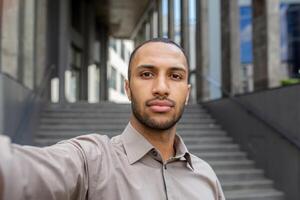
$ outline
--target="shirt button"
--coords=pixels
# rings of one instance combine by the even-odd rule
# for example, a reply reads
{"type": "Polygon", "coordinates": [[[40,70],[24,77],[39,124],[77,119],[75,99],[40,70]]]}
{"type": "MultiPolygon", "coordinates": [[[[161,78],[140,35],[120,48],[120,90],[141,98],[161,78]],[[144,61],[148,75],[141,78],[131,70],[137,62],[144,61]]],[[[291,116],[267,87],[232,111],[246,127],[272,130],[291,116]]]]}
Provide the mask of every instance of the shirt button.
{"type": "Polygon", "coordinates": [[[156,157],[158,154],[156,150],[153,150],[152,149],[151,154],[156,157]]]}

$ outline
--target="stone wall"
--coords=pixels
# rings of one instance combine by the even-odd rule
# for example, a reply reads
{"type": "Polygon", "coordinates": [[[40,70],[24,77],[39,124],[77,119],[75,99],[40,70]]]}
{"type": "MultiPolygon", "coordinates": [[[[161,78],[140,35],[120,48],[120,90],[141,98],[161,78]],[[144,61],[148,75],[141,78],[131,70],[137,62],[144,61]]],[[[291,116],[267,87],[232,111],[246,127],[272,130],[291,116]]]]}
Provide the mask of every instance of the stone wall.
{"type": "Polygon", "coordinates": [[[265,170],[267,176],[275,181],[275,186],[285,192],[288,200],[296,200],[300,199],[300,149],[290,142],[275,129],[279,128],[288,137],[292,140],[300,144],[300,130],[299,126],[300,118],[300,85],[286,87],[269,90],[248,94],[236,97],[237,101],[233,101],[229,99],[222,99],[205,103],[204,105],[212,114],[235,141],[240,144],[242,149],[248,152],[248,155],[255,160],[257,165],[265,170]],[[273,128],[255,116],[257,114],[272,124],[273,128]],[[250,108],[250,112],[244,109],[241,104],[250,108]]]}

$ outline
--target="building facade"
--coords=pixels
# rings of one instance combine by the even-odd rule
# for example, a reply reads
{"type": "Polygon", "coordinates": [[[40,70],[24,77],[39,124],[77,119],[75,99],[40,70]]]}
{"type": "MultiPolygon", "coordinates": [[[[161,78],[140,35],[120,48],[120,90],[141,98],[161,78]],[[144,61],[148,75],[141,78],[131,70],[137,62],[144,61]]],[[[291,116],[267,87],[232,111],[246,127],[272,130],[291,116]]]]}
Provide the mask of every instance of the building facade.
{"type": "Polygon", "coordinates": [[[227,127],[234,133],[236,141],[240,141],[243,149],[250,150],[260,163],[268,163],[264,167],[291,199],[299,200],[299,184],[293,184],[291,188],[288,181],[292,179],[299,182],[299,167],[287,171],[291,176],[285,176],[280,168],[273,168],[274,162],[268,160],[274,149],[280,151],[276,158],[282,167],[292,153],[296,159],[294,166],[299,166],[299,122],[300,117],[299,102],[300,96],[296,91],[299,85],[281,88],[283,80],[299,82],[299,0],[152,0],[0,0],[0,134],[5,134],[11,137],[13,142],[30,144],[42,112],[52,101],[69,109],[75,105],[91,103],[105,107],[105,102],[128,103],[124,88],[124,81],[127,77],[127,71],[129,56],[134,47],[148,39],[156,37],[168,37],[174,40],[184,48],[190,60],[190,75],[189,80],[192,85],[191,102],[205,105],[217,114],[227,127]],[[267,127],[270,134],[274,139],[267,141],[265,131],[267,127]],[[268,150],[263,149],[268,141],[268,150]],[[242,109],[247,110],[241,114],[242,109]]]}

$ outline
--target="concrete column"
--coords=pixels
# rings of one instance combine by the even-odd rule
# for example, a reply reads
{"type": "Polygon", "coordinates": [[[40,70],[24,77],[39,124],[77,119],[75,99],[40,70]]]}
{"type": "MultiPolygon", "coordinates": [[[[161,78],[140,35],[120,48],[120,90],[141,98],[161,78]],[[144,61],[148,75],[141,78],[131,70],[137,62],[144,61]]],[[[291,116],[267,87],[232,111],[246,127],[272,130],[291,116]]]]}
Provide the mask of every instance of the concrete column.
{"type": "MultiPolygon", "coordinates": [[[[34,60],[36,59],[35,56],[34,46],[35,42],[34,42],[36,38],[34,33],[35,29],[36,13],[35,15],[36,7],[36,1],[34,0],[27,0],[23,2],[24,6],[24,13],[22,21],[23,25],[23,35],[22,48],[20,48],[20,50],[22,49],[22,55],[20,56],[22,59],[18,67],[23,69],[22,76],[22,82],[28,87],[32,89],[33,89],[34,85],[34,73],[35,67],[34,60]]],[[[45,31],[44,34],[46,34],[45,31]]],[[[47,56],[46,54],[45,57],[47,56]]]]}
{"type": "Polygon", "coordinates": [[[149,12],[148,20],[150,25],[150,38],[153,38],[154,34],[154,22],[153,17],[154,19],[153,14],[153,10],[149,12]]]}
{"type": "Polygon", "coordinates": [[[184,49],[187,55],[189,56],[189,0],[181,0],[181,45],[184,49]]]}
{"type": "Polygon", "coordinates": [[[135,47],[139,46],[139,43],[140,45],[143,40],[141,38],[141,29],[139,30],[138,31],[135,37],[134,46],[135,47]]]}
{"type": "Polygon", "coordinates": [[[83,64],[81,70],[81,78],[80,85],[81,83],[80,94],[80,100],[88,101],[88,66],[93,63],[91,63],[91,59],[90,59],[93,55],[90,49],[93,44],[92,39],[93,41],[93,27],[95,26],[94,17],[94,11],[93,6],[91,6],[89,2],[84,2],[82,3],[83,7],[83,18],[85,19],[81,20],[85,23],[82,23],[82,27],[84,27],[83,32],[83,37],[84,42],[83,44],[84,48],[83,53],[83,64]]]}
{"type": "Polygon", "coordinates": [[[174,15],[174,0],[168,0],[168,38],[172,40],[176,39],[175,38],[175,32],[174,27],[175,23],[174,20],[175,22],[174,15]]]}
{"type": "Polygon", "coordinates": [[[100,36],[100,77],[100,95],[99,97],[100,101],[107,101],[108,99],[108,84],[107,69],[108,51],[108,31],[106,27],[102,26],[101,25],[100,36]]]}
{"type": "Polygon", "coordinates": [[[47,69],[47,0],[38,0],[40,1],[36,1],[36,24],[35,35],[35,62],[34,67],[35,65],[35,88],[41,87],[40,85],[45,83],[43,83],[45,76],[45,72],[47,69]]]}
{"type": "Polygon", "coordinates": [[[253,12],[253,54],[254,76],[254,89],[257,90],[266,89],[272,87],[279,86],[281,77],[283,77],[283,72],[281,71],[280,62],[280,14],[279,12],[280,0],[252,0],[253,12]]]}
{"type": "Polygon", "coordinates": [[[60,14],[59,21],[59,53],[58,57],[59,61],[58,60],[59,76],[59,101],[60,103],[64,103],[66,102],[65,91],[65,72],[68,66],[70,61],[69,62],[70,32],[70,18],[69,8],[70,8],[69,4],[69,0],[60,0],[59,3],[59,16],[60,14]]]}
{"type": "Polygon", "coordinates": [[[153,19],[152,17],[153,25],[153,37],[156,38],[158,37],[158,12],[154,10],[153,13],[153,19]]]}
{"type": "Polygon", "coordinates": [[[133,40],[134,42],[134,47],[136,47],[138,42],[138,38],[137,35],[136,35],[133,40]]]}
{"type": "Polygon", "coordinates": [[[222,62],[222,88],[226,91],[223,94],[225,97],[227,92],[232,95],[239,93],[241,88],[240,73],[241,64],[240,63],[240,50],[239,17],[239,9],[238,0],[220,0],[221,4],[221,30],[222,62]]]}
{"type": "Polygon", "coordinates": [[[209,71],[209,48],[208,50],[209,43],[208,45],[209,37],[208,32],[209,28],[208,23],[208,0],[203,0],[199,1],[196,1],[196,64],[196,90],[197,102],[199,102],[204,101],[209,99],[209,84],[207,80],[204,78],[208,75],[209,71]]]}
{"type": "Polygon", "coordinates": [[[158,37],[163,37],[163,20],[162,5],[162,0],[156,0],[158,17],[157,18],[158,33],[158,37]]]}
{"type": "Polygon", "coordinates": [[[23,83],[24,79],[23,78],[24,68],[23,62],[24,64],[24,43],[25,21],[25,3],[24,1],[20,1],[19,4],[19,9],[18,18],[19,16],[18,25],[18,35],[19,39],[18,48],[18,65],[17,63],[18,69],[18,75],[17,75],[19,82],[23,83]]]}
{"type": "Polygon", "coordinates": [[[144,35],[145,39],[145,40],[149,40],[151,37],[151,35],[150,24],[147,20],[142,27],[143,27],[145,36],[144,35]]]}
{"type": "Polygon", "coordinates": [[[18,79],[18,60],[19,52],[18,48],[19,40],[19,8],[20,8],[19,4],[19,0],[3,0],[3,6],[1,12],[2,19],[1,34],[1,60],[2,72],[8,74],[12,77],[16,79],[18,79]]]}
{"type": "Polygon", "coordinates": [[[2,45],[2,33],[3,27],[2,29],[3,17],[3,1],[5,0],[0,0],[0,74],[2,71],[2,47],[1,49],[2,45]]]}

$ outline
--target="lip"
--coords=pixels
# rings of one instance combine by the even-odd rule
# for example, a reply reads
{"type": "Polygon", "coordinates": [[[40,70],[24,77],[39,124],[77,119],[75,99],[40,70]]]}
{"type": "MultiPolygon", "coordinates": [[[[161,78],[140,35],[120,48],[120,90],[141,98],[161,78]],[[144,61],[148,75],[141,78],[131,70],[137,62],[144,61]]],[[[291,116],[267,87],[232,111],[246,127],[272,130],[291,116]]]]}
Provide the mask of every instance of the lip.
{"type": "Polygon", "coordinates": [[[160,113],[164,113],[169,112],[172,108],[173,106],[174,108],[174,103],[172,101],[168,100],[152,100],[147,103],[147,106],[149,106],[152,112],[160,113]]]}

